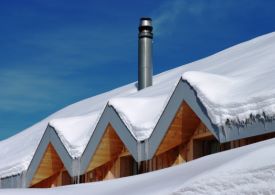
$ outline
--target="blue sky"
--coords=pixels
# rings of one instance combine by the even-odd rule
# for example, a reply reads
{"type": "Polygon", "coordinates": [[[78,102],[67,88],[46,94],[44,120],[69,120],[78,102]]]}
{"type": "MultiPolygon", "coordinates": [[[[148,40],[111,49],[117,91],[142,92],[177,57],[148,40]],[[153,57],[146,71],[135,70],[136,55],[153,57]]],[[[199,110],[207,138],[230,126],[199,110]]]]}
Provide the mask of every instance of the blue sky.
{"type": "Polygon", "coordinates": [[[274,31],[275,23],[275,0],[196,0],[118,1],[102,1],[49,0],[45,1],[37,0],[13,0],[0,2],[0,97],[0,140],[4,139],[19,132],[65,106],[80,100],[137,80],[137,29],[140,16],[151,16],[154,24],[154,74],[158,73],[207,56],[231,46],[254,37],[274,31]]]}

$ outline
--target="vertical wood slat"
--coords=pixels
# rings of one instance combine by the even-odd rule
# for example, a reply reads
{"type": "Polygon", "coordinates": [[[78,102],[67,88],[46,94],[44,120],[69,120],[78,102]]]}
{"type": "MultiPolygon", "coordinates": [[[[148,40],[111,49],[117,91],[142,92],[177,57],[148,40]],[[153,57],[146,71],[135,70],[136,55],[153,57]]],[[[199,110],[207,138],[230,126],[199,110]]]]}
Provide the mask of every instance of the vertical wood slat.
{"type": "Polygon", "coordinates": [[[124,146],[123,142],[120,139],[113,128],[112,129],[111,125],[108,125],[107,129],[106,129],[104,134],[97,148],[95,153],[92,158],[88,168],[87,171],[87,172],[92,170],[103,165],[108,162],[116,158],[122,153],[124,146]]]}
{"type": "Polygon", "coordinates": [[[50,187],[53,185],[58,185],[58,179],[60,172],[63,168],[63,164],[57,153],[53,147],[52,144],[49,144],[45,152],[38,168],[35,174],[31,183],[33,187],[50,187]]]}
{"type": "Polygon", "coordinates": [[[175,147],[176,146],[180,145],[180,144],[188,142],[188,141],[193,134],[196,128],[200,123],[199,119],[189,106],[184,102],[183,102],[181,106],[178,110],[176,115],[171,124],[158,149],[157,150],[156,155],[158,155],[175,147]]]}

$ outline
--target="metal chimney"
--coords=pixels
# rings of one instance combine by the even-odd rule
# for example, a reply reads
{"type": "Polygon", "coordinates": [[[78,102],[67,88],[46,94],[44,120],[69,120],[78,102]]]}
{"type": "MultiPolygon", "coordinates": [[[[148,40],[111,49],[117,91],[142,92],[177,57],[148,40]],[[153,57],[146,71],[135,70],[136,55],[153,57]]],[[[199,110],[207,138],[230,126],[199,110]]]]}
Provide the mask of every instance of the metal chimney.
{"type": "Polygon", "coordinates": [[[152,44],[153,36],[152,29],[153,31],[152,23],[152,19],[147,17],[144,17],[140,19],[139,31],[138,52],[138,89],[140,90],[144,88],[148,87],[152,85],[152,76],[153,72],[152,59],[152,44]]]}

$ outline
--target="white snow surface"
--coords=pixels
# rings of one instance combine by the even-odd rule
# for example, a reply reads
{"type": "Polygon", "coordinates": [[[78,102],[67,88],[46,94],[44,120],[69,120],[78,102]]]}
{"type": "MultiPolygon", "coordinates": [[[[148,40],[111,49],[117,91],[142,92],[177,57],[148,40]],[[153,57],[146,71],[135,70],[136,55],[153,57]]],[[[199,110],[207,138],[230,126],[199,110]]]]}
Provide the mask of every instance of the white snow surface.
{"type": "Polygon", "coordinates": [[[135,82],[100,95],[92,97],[71,105],[55,113],[33,126],[10,138],[0,142],[0,155],[6,158],[0,158],[0,177],[21,173],[27,169],[38,145],[46,128],[49,123],[53,126],[71,156],[75,158],[80,157],[89,140],[100,117],[106,105],[110,105],[115,109],[134,137],[138,140],[143,140],[148,138],[151,134],[158,120],[177,84],[182,79],[187,80],[194,88],[197,92],[199,98],[205,106],[210,117],[213,122],[221,126],[225,123],[227,119],[234,121],[244,121],[249,119],[250,115],[261,115],[267,117],[273,117],[275,112],[275,89],[272,84],[275,83],[275,33],[273,32],[233,47],[201,60],[161,73],[153,77],[153,86],[137,92],[135,82]]]}
{"type": "Polygon", "coordinates": [[[0,195],[33,195],[37,194],[46,195],[52,195],[67,194],[65,195],[82,194],[111,195],[116,194],[139,195],[195,195],[200,194],[205,195],[209,195],[254,194],[275,194],[275,187],[274,183],[275,179],[275,138],[269,140],[219,153],[207,156],[176,166],[140,175],[98,182],[59,187],[48,189],[4,189],[0,190],[0,195]]]}
{"type": "Polygon", "coordinates": [[[190,68],[196,71],[186,71],[181,78],[188,81],[197,92],[198,96],[203,103],[207,110],[213,123],[223,127],[227,120],[237,122],[244,122],[251,117],[250,115],[256,116],[257,115],[273,118],[275,111],[275,90],[274,86],[275,80],[275,38],[274,33],[266,35],[238,45],[230,49],[223,51],[201,61],[196,62],[192,65],[191,63],[189,66],[199,66],[203,63],[205,68],[190,68]]]}
{"type": "Polygon", "coordinates": [[[94,113],[89,113],[88,115],[72,117],[62,118],[52,120],[49,124],[53,127],[54,127],[61,140],[72,157],[75,158],[81,156],[92,134],[99,119],[100,115],[100,113],[96,112],[94,113]]]}

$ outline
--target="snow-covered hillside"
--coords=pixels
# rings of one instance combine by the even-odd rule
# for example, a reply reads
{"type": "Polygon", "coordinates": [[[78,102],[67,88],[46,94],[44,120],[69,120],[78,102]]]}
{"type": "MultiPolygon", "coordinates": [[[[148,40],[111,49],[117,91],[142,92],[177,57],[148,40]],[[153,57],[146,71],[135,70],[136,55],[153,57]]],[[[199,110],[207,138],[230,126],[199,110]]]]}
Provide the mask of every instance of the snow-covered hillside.
{"type": "Polygon", "coordinates": [[[165,72],[153,77],[153,86],[137,92],[135,82],[114,90],[79,102],[71,105],[55,113],[38,123],[16,135],[6,140],[0,142],[0,155],[6,158],[0,158],[0,177],[3,178],[12,175],[20,174],[27,170],[48,124],[55,128],[54,129],[71,157],[74,158],[80,158],[91,136],[92,135],[105,107],[109,106],[113,107],[126,126],[135,139],[139,141],[148,139],[152,133],[169,99],[173,93],[178,82],[182,79],[187,81],[196,90],[197,94],[207,111],[212,123],[222,126],[226,121],[243,122],[256,115],[264,119],[273,120],[275,113],[275,90],[274,86],[275,80],[275,32],[268,34],[240,44],[209,57],[165,72]]]}
{"type": "Polygon", "coordinates": [[[111,195],[116,194],[139,195],[188,195],[203,194],[207,195],[224,194],[275,194],[275,139],[271,139],[266,141],[223,152],[208,156],[180,165],[162,170],[140,175],[94,183],[67,186],[49,189],[14,189],[0,190],[0,195],[51,195],[58,195],[65,194],[67,195],[82,194],[111,195]]]}

